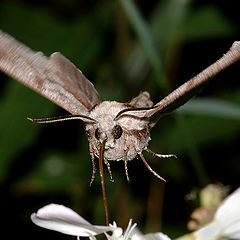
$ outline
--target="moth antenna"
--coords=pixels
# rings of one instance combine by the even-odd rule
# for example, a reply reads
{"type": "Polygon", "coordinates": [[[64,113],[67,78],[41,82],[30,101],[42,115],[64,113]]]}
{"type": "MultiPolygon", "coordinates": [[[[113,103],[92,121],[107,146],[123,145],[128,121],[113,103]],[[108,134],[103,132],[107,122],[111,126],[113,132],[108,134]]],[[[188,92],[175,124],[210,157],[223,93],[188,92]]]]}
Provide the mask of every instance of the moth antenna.
{"type": "Polygon", "coordinates": [[[166,182],[166,180],[155,172],[148,164],[145,159],[142,153],[140,152],[138,152],[138,154],[141,158],[145,165],[148,169],[149,171],[153,173],[153,175],[160,179],[161,180],[165,182],[166,182]]]}
{"type": "Polygon", "coordinates": [[[72,120],[77,120],[75,119],[81,120],[88,123],[95,123],[97,122],[93,119],[87,116],[81,115],[65,115],[67,116],[62,116],[46,118],[38,119],[34,119],[27,117],[27,119],[33,122],[40,123],[51,123],[63,121],[72,120]]]}
{"type": "Polygon", "coordinates": [[[147,148],[146,147],[146,151],[151,154],[155,157],[162,158],[168,158],[173,157],[177,158],[177,156],[173,154],[160,154],[156,153],[151,150],[147,148]]]}
{"type": "Polygon", "coordinates": [[[89,185],[91,188],[91,186],[95,179],[96,170],[95,161],[94,149],[92,145],[90,139],[89,141],[89,150],[92,162],[92,175],[91,180],[89,185]]]}
{"type": "Polygon", "coordinates": [[[114,181],[111,170],[110,164],[107,159],[104,159],[104,163],[106,164],[110,177],[110,181],[113,182],[114,182],[114,181]]]}

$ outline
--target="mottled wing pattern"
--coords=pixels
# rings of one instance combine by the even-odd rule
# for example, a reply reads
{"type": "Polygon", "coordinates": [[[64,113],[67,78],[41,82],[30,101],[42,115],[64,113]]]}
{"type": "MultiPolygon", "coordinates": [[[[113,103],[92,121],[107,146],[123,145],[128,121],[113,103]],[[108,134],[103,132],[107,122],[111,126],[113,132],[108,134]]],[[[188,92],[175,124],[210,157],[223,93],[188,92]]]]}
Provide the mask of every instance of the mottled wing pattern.
{"type": "Polygon", "coordinates": [[[40,52],[35,52],[19,42],[4,32],[0,31],[0,70],[1,70],[42,95],[63,108],[72,114],[87,115],[90,110],[96,105],[100,103],[99,96],[92,83],[67,59],[59,53],[54,53],[48,58],[40,52]]]}

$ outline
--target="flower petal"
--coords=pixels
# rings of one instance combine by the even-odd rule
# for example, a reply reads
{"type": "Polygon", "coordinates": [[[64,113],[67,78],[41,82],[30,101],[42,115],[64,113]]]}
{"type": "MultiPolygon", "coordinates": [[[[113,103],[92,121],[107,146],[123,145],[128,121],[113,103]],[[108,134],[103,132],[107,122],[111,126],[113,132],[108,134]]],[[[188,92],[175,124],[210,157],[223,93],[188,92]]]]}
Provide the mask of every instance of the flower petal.
{"type": "Polygon", "coordinates": [[[215,220],[221,225],[223,233],[223,236],[236,239],[236,238],[240,238],[240,188],[238,188],[224,200],[218,209],[215,215],[215,220]]]}
{"type": "Polygon", "coordinates": [[[195,232],[194,233],[195,239],[200,240],[211,240],[218,239],[221,235],[221,227],[216,223],[218,222],[214,221],[204,227],[195,232]]]}
{"type": "Polygon", "coordinates": [[[145,234],[145,235],[140,232],[136,227],[134,230],[134,234],[133,234],[131,239],[134,240],[171,240],[167,235],[160,232],[145,234]]]}
{"type": "Polygon", "coordinates": [[[38,210],[38,212],[31,215],[31,220],[37,225],[44,228],[60,232],[66,234],[77,236],[87,237],[103,233],[109,231],[113,231],[116,229],[113,227],[101,226],[97,226],[93,225],[88,222],[75,212],[69,208],[62,205],[54,204],[50,204],[38,210]]]}
{"type": "Polygon", "coordinates": [[[131,239],[134,240],[171,240],[167,235],[160,232],[152,233],[145,234],[145,235],[138,231],[136,231],[134,235],[133,235],[131,239]]]}
{"type": "Polygon", "coordinates": [[[167,235],[160,232],[155,232],[157,233],[151,233],[144,235],[144,239],[151,240],[171,240],[167,235]]]}
{"type": "Polygon", "coordinates": [[[201,240],[208,240],[217,239],[220,237],[226,237],[232,239],[240,239],[240,188],[238,188],[238,189],[228,196],[222,203],[219,207],[215,214],[214,219],[211,223],[204,227],[194,233],[196,239],[201,240]]]}
{"type": "Polygon", "coordinates": [[[238,222],[234,222],[231,226],[228,226],[227,230],[226,228],[223,235],[229,237],[227,238],[236,239],[240,239],[240,220],[236,221],[238,222]]]}

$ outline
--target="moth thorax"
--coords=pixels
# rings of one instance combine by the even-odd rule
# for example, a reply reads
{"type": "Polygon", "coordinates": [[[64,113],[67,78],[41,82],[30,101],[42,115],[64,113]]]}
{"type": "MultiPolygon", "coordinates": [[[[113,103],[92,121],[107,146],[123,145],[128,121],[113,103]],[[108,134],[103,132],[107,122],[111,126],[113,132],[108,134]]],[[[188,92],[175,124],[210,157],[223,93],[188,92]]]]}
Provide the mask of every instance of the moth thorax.
{"type": "Polygon", "coordinates": [[[90,117],[96,120],[96,124],[87,124],[86,128],[89,137],[90,145],[95,156],[99,157],[99,150],[101,145],[105,140],[105,148],[103,154],[105,160],[115,160],[117,161],[126,159],[131,160],[136,156],[138,152],[144,150],[147,146],[150,139],[148,127],[148,122],[145,120],[134,118],[130,116],[124,116],[119,119],[115,120],[115,118],[119,112],[127,108],[123,103],[105,101],[98,106],[90,112],[90,117]]]}

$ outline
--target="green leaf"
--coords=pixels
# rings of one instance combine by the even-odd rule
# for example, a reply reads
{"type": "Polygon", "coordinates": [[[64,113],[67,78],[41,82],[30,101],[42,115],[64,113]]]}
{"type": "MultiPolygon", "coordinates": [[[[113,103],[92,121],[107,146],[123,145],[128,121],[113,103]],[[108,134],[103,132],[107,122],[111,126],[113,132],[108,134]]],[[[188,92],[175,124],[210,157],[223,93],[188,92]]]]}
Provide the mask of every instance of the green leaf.
{"type": "Polygon", "coordinates": [[[210,98],[195,98],[190,101],[177,110],[178,113],[184,113],[193,114],[206,115],[220,117],[231,119],[240,119],[240,106],[231,103],[223,100],[210,98]]]}
{"type": "Polygon", "coordinates": [[[190,13],[186,19],[184,26],[186,34],[185,36],[187,41],[193,41],[197,40],[214,38],[219,37],[227,37],[225,36],[233,35],[237,30],[236,26],[226,17],[225,16],[216,6],[217,5],[204,5],[204,6],[200,8],[190,12],[190,13]]]}
{"type": "Polygon", "coordinates": [[[17,155],[25,148],[31,145],[35,140],[40,129],[40,126],[37,127],[36,125],[27,120],[27,116],[38,116],[38,117],[51,115],[50,113],[56,108],[54,104],[35,93],[31,90],[25,87],[14,81],[9,79],[5,92],[7,93],[4,98],[0,102],[1,107],[0,110],[0,133],[1,131],[0,140],[0,154],[1,158],[0,165],[0,183],[4,180],[8,173],[9,168],[12,162],[17,155]]]}
{"type": "Polygon", "coordinates": [[[154,70],[156,79],[161,83],[161,87],[164,89],[167,87],[164,78],[162,78],[163,73],[162,70],[162,65],[160,57],[156,48],[154,44],[152,36],[149,27],[141,15],[135,4],[134,4],[132,0],[120,0],[120,2],[131,24],[137,35],[151,66],[152,66],[153,70],[154,70]]]}
{"type": "MultiPolygon", "coordinates": [[[[76,161],[77,157],[76,155],[63,152],[59,151],[58,152],[50,151],[45,151],[39,156],[37,160],[33,166],[30,173],[24,176],[13,186],[16,191],[22,194],[27,188],[31,188],[32,193],[39,194],[44,194],[55,193],[63,192],[67,190],[71,190],[68,186],[74,186],[75,183],[80,184],[83,178],[85,182],[84,182],[83,186],[88,187],[86,178],[87,169],[83,168],[83,164],[81,164],[81,168],[76,166],[79,164],[76,161]]],[[[90,177],[87,178],[90,179],[90,177]]]]}

